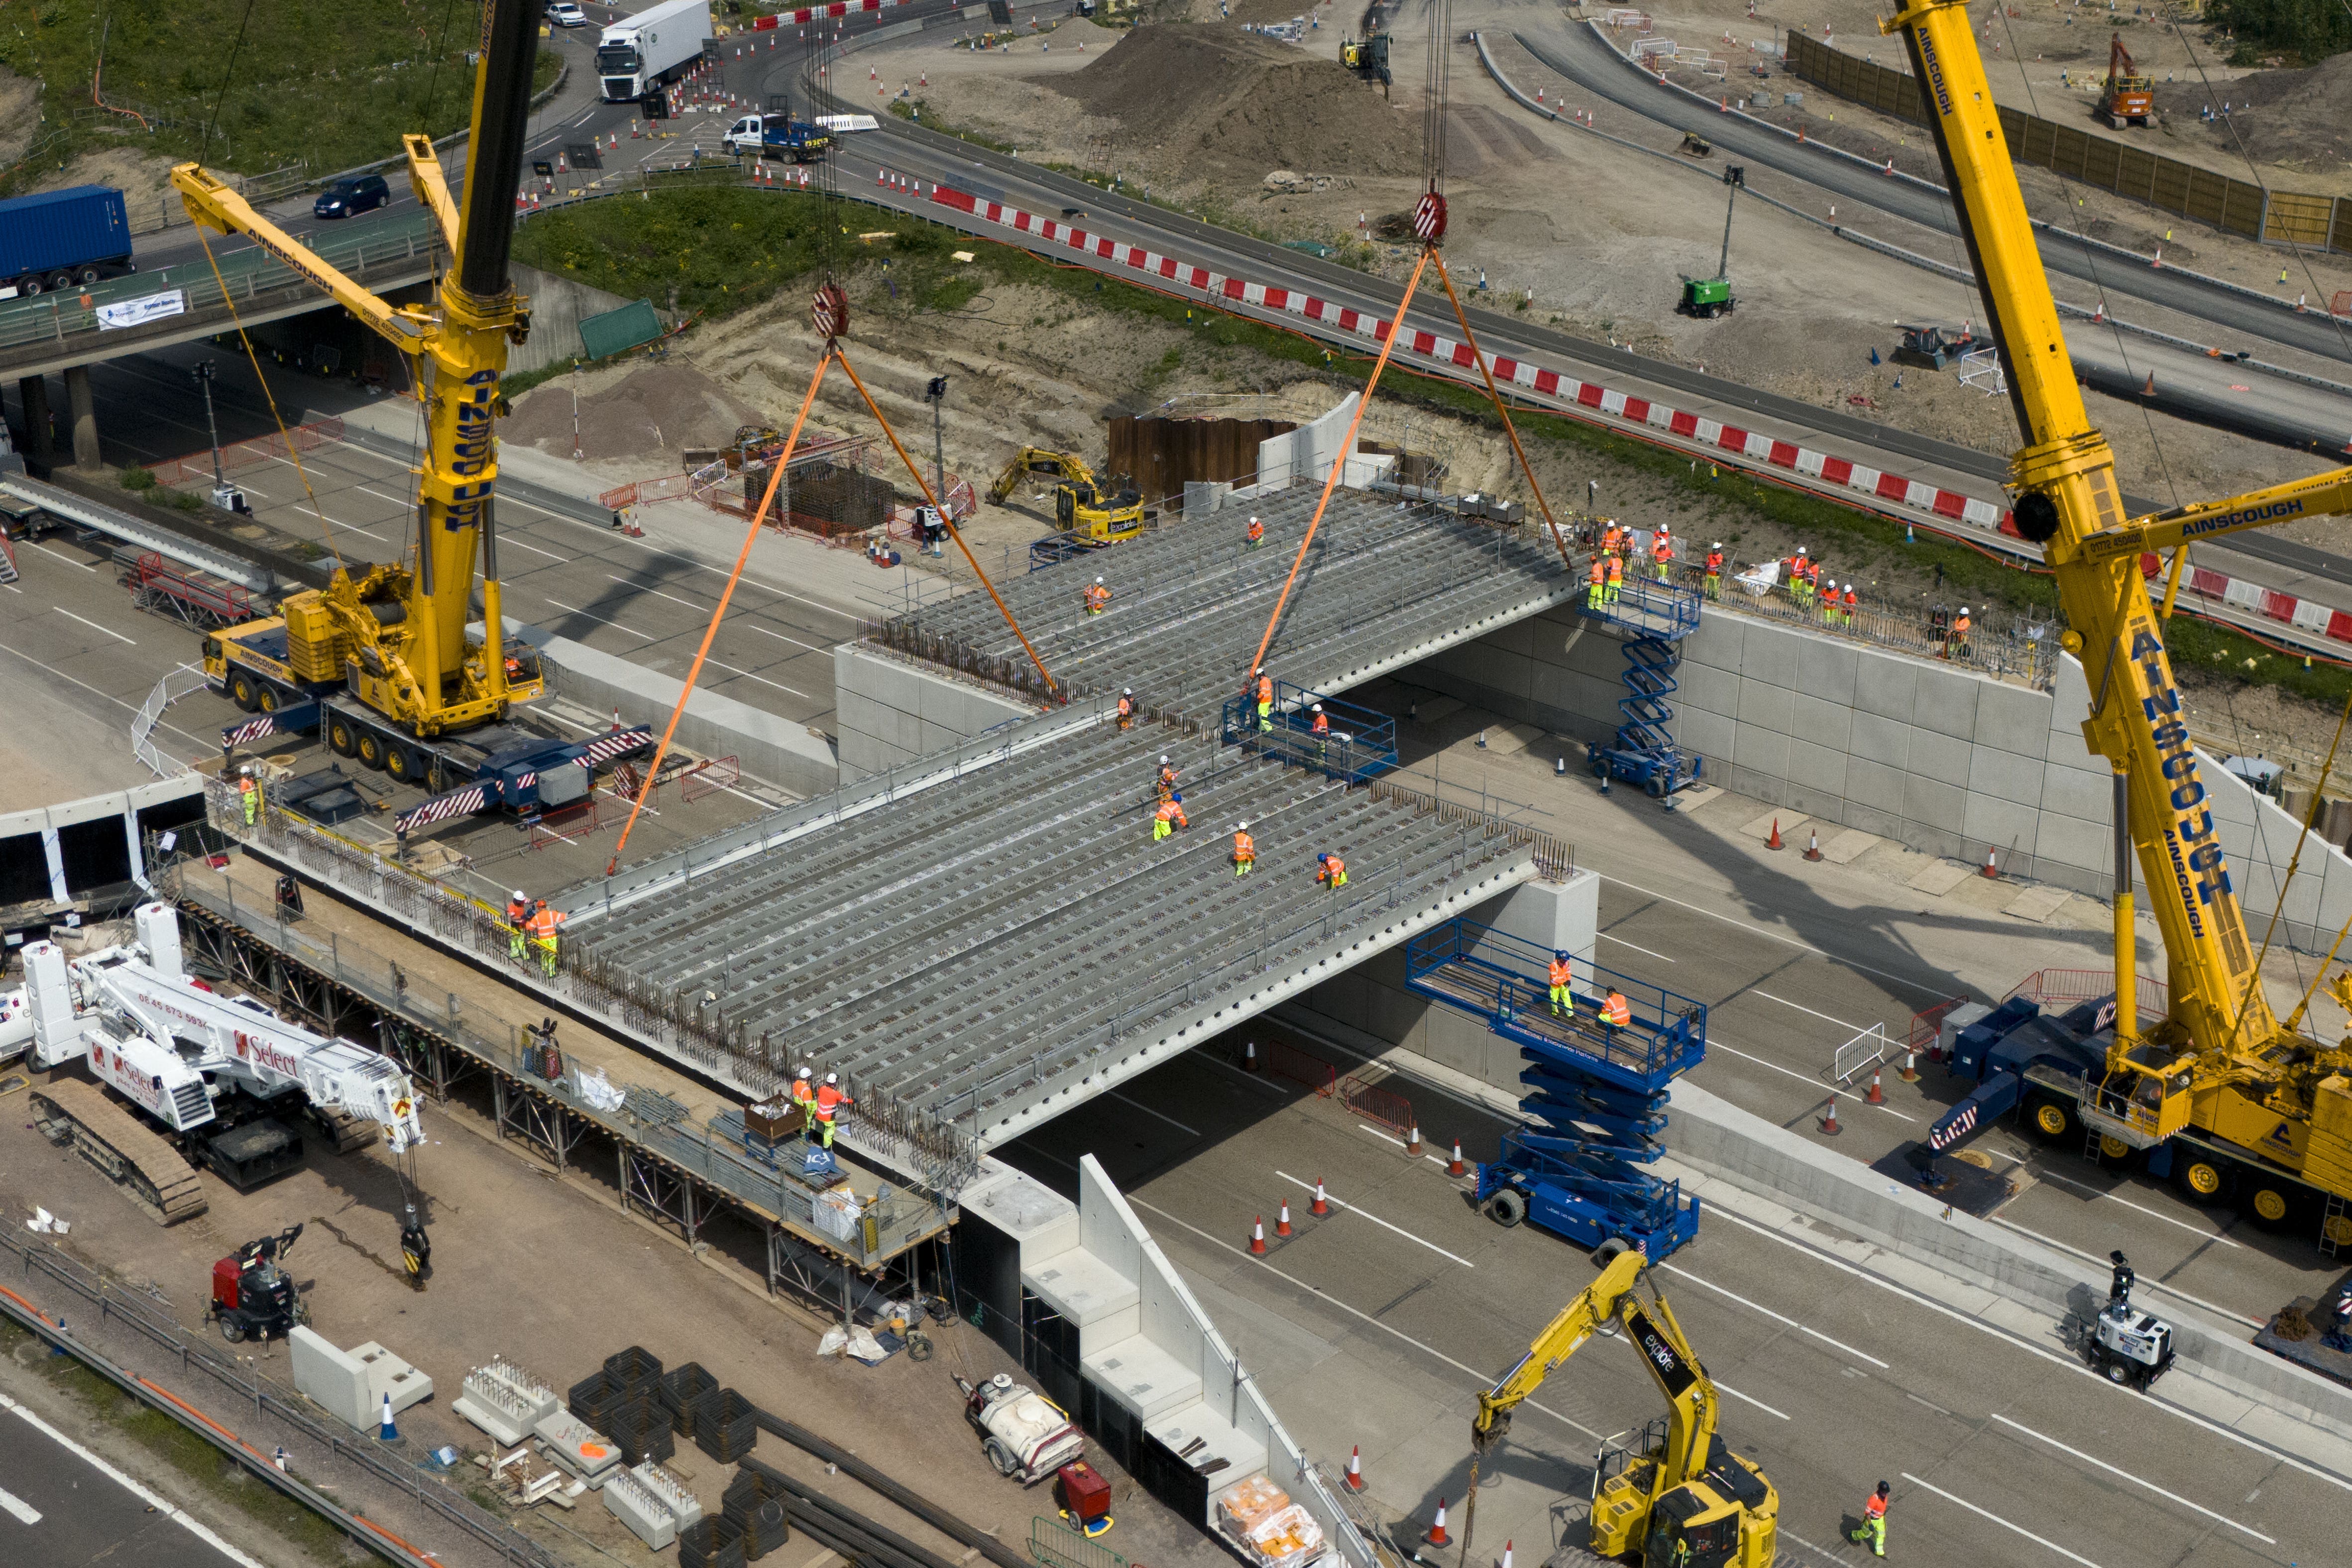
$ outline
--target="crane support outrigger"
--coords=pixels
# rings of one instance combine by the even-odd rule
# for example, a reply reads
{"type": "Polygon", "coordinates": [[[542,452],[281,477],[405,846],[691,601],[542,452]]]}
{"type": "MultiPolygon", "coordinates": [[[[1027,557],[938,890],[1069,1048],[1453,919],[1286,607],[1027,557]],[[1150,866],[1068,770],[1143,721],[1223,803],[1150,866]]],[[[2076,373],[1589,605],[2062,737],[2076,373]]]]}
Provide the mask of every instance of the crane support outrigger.
{"type": "MultiPolygon", "coordinates": [[[[1535,1337],[1527,1352],[1480,1400],[1472,1432],[1474,1451],[1481,1458],[1507,1436],[1514,1411],[1595,1334],[1625,1334],[1668,1403],[1662,1436],[1656,1431],[1612,1474],[1607,1455],[1597,1468],[1586,1562],[1605,1559],[1639,1563],[1645,1568],[1772,1568],[1777,1550],[1778,1493],[1755,1463],[1731,1453],[1719,1431],[1720,1397],[1662,1294],[1652,1284],[1647,1305],[1634,1292],[1650,1268],[1645,1255],[1614,1240],[1592,1254],[1602,1272],[1535,1337]]],[[[1551,1562],[1565,1568],[1579,1549],[1566,1542],[1551,1562]]]]}
{"type": "Polygon", "coordinates": [[[2119,856],[2114,942],[2117,990],[2101,1067],[2078,1102],[2079,1117],[2114,1155],[2160,1148],[2185,1131],[2229,1147],[2249,1172],[2283,1172],[2327,1195],[2338,1209],[2352,1188],[2352,1053],[2326,1048],[2277,1020],[2257,981],[2259,965],[2221,842],[2140,559],[2147,554],[2188,543],[2294,518],[2352,510],[2352,468],[2139,519],[2126,517],[2107,440],[2090,422],[1963,0],[1911,0],[1879,26],[1906,47],[2007,373],[2008,391],[2025,441],[2011,459],[2017,531],[2043,548],[2069,627],[2062,644],[2083,661],[2092,700],[2083,732],[2117,775],[2116,800],[2168,958],[2169,1007],[2166,1017],[2142,1029],[2135,995],[2136,956],[2127,857],[2119,856]]]}

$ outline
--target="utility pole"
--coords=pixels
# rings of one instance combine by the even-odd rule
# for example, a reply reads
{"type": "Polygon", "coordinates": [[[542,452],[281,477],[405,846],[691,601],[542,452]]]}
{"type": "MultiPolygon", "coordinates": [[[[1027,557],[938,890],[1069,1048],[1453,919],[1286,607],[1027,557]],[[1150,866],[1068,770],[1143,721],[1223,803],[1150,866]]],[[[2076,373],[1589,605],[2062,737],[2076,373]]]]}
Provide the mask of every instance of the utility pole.
{"type": "Polygon", "coordinates": [[[930,403],[934,412],[935,461],[934,491],[940,506],[944,509],[947,503],[944,481],[942,411],[949,379],[942,375],[930,377],[927,388],[927,400],[930,403]]]}

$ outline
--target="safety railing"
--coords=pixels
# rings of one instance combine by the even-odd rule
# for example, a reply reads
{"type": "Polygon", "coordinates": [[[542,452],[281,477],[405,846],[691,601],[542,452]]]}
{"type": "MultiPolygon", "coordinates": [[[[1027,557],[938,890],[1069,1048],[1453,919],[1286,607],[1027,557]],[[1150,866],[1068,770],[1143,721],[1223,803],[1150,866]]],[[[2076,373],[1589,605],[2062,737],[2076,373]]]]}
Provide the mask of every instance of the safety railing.
{"type": "Polygon", "coordinates": [[[1939,1042],[1943,1022],[1949,1014],[1970,1002],[1972,998],[1963,994],[1939,1001],[1929,1007],[1915,1013],[1906,1040],[1906,1056],[1933,1056],[1939,1042]]]}
{"type": "Polygon", "coordinates": [[[133,717],[130,730],[134,757],[159,778],[174,777],[192,771],[190,763],[162,751],[153,742],[153,731],[171,704],[208,683],[201,668],[183,664],[161,678],[133,717]]]}
{"type": "Polygon", "coordinates": [[[1462,1009],[1485,1013],[1497,1026],[1520,1026],[1559,1046],[1649,1079],[1667,1079],[1694,1065],[1704,1051],[1707,1008],[1694,999],[1580,959],[1571,961],[1576,1016],[1552,1020],[1548,972],[1555,954],[1519,937],[1467,919],[1454,919],[1411,939],[1406,948],[1407,985],[1462,1009]],[[1611,991],[1626,998],[1629,1022],[1622,1027],[1609,1025],[1603,1010],[1611,991]]]}
{"type": "MultiPolygon", "coordinates": [[[[179,1362],[183,1372],[206,1374],[257,1414],[280,1421],[337,1458],[352,1462],[516,1568],[559,1568],[562,1560],[482,1509],[467,1497],[410,1463],[397,1462],[371,1439],[337,1430],[314,1417],[311,1401],[250,1369],[246,1362],[218,1356],[142,1295],[89,1268],[58,1249],[20,1236],[12,1226],[0,1228],[0,1250],[26,1279],[39,1277],[71,1293],[104,1323],[121,1325],[179,1362]]],[[[241,1461],[252,1475],[350,1528],[353,1517],[317,1489],[276,1469],[252,1447],[203,1415],[194,1415],[205,1437],[241,1461]]],[[[173,1415],[168,1405],[189,1410],[154,1384],[114,1369],[94,1348],[78,1345],[50,1314],[42,1313],[33,1328],[152,1406],[173,1415]]],[[[422,1564],[433,1560],[363,1536],[364,1525],[351,1532],[393,1562],[422,1564]]]]}
{"type": "Polygon", "coordinates": [[[1254,696],[1235,697],[1223,705],[1222,742],[1292,765],[1321,773],[1349,784],[1361,784],[1399,766],[1394,719],[1280,680],[1276,683],[1273,700],[1262,713],[1254,696]]]}
{"type": "MultiPolygon", "coordinates": [[[[2086,1002],[2113,996],[2117,989],[2113,970],[2050,968],[2032,973],[2001,998],[2003,1002],[2023,995],[2044,1007],[2063,1011],[2086,1002]]],[[[2150,1022],[2160,1021],[2169,1015],[2169,988],[2168,983],[2142,973],[2137,976],[2135,997],[2137,1013],[2150,1022]]]]}
{"type": "Polygon", "coordinates": [[[1875,1024],[1856,1034],[1834,1051],[1829,1071],[1830,1080],[1840,1085],[1849,1085],[1861,1073],[1876,1068],[1891,1058],[1894,1047],[1883,1024],[1875,1024]]]}

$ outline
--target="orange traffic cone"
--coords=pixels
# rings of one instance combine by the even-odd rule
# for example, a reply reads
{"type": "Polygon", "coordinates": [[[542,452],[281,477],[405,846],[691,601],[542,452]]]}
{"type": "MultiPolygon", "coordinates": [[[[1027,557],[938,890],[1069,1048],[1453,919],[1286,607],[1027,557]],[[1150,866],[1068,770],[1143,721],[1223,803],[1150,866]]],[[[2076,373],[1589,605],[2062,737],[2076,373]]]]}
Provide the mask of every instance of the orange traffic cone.
{"type": "Polygon", "coordinates": [[[1286,1198],[1280,1203],[1276,1234],[1279,1237],[1290,1237],[1294,1233],[1290,1221],[1286,1198]]]}
{"type": "Polygon", "coordinates": [[[1513,1557],[1513,1542],[1507,1540],[1506,1548],[1500,1562],[1500,1568],[1512,1568],[1513,1557]]]}
{"type": "Polygon", "coordinates": [[[1837,1119],[1836,1110],[1836,1098],[1834,1094],[1830,1097],[1826,1113],[1820,1124],[1820,1131],[1828,1136],[1838,1136],[1843,1130],[1837,1119]]]}
{"type": "Polygon", "coordinates": [[[1810,831],[1808,849],[1803,853],[1803,858],[1809,861],[1817,862],[1822,860],[1822,857],[1819,844],[1817,829],[1810,831]]]}
{"type": "Polygon", "coordinates": [[[1916,1051],[1907,1048],[1902,1068],[1898,1070],[1898,1078],[1906,1082],[1916,1082],[1920,1076],[1916,1068],[1916,1051]]]}
{"type": "Polygon", "coordinates": [[[1879,1069],[1874,1069],[1866,1097],[1867,1103],[1874,1105],[1882,1105],[1885,1103],[1882,1082],[1882,1075],[1879,1069]]]}
{"type": "Polygon", "coordinates": [[[1410,1156],[1419,1157],[1423,1152],[1423,1142],[1420,1131],[1416,1124],[1410,1129],[1405,1151],[1410,1156]]]}
{"type": "Polygon", "coordinates": [[[1776,816],[1773,820],[1772,826],[1765,846],[1768,850],[1778,851],[1784,847],[1780,836],[1776,816]]]}
{"type": "Polygon", "coordinates": [[[1365,1489],[1361,1472],[1360,1446],[1351,1446],[1351,1454],[1345,1474],[1345,1481],[1349,1489],[1360,1492],[1365,1489]]]}
{"type": "Polygon", "coordinates": [[[1989,846],[1987,859],[1980,874],[1987,879],[1997,879],[2000,874],[1997,864],[1994,847],[1989,846]]]}
{"type": "Polygon", "coordinates": [[[1434,1521],[1426,1538],[1427,1544],[1441,1546],[1448,1545],[1450,1542],[1446,1527],[1446,1500],[1442,1497],[1436,1511],[1434,1521]]]}
{"type": "Polygon", "coordinates": [[[1459,1142],[1458,1137],[1453,1142],[1452,1157],[1446,1168],[1447,1173],[1452,1176],[1461,1176],[1466,1173],[1465,1164],[1459,1142]]]}
{"type": "Polygon", "coordinates": [[[1256,1073],[1259,1069],[1254,1040],[1245,1041],[1244,1060],[1242,1066],[1244,1072],[1256,1073]]]}
{"type": "Polygon", "coordinates": [[[2155,378],[2152,371],[2147,377],[2142,392],[2142,395],[2151,397],[2155,395],[2155,378]]]}
{"type": "Polygon", "coordinates": [[[1265,1237],[1262,1215],[1255,1218],[1250,1247],[1251,1254],[1264,1256],[1267,1251],[1267,1245],[1265,1237]]]}
{"type": "Polygon", "coordinates": [[[1314,1194],[1310,1205],[1310,1213],[1318,1216],[1328,1215],[1329,1209],[1322,1180],[1318,1174],[1315,1185],[1314,1194]]]}

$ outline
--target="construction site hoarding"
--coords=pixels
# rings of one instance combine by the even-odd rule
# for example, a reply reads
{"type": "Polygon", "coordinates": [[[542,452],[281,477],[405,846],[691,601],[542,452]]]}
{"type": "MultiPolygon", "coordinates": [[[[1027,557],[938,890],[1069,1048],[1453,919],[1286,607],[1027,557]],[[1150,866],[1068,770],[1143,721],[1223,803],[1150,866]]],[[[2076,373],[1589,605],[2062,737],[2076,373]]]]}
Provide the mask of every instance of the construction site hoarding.
{"type": "Polygon", "coordinates": [[[584,356],[592,360],[607,358],[662,337],[664,328],[650,300],[642,299],[614,310],[581,319],[578,327],[584,356]]]}

